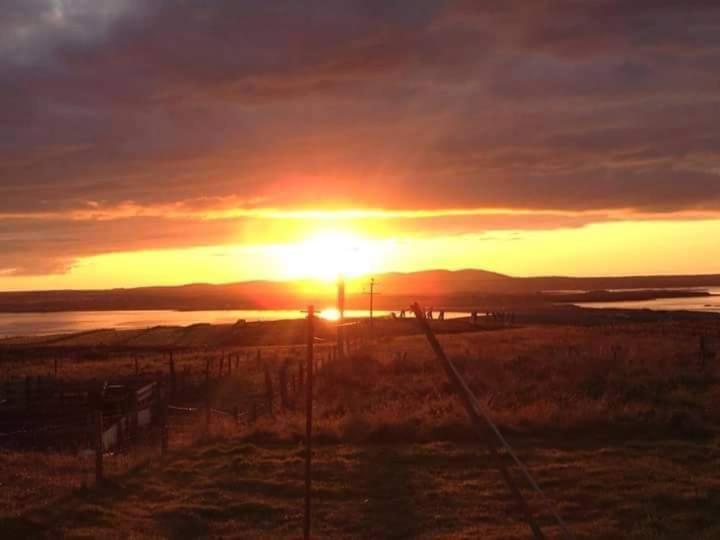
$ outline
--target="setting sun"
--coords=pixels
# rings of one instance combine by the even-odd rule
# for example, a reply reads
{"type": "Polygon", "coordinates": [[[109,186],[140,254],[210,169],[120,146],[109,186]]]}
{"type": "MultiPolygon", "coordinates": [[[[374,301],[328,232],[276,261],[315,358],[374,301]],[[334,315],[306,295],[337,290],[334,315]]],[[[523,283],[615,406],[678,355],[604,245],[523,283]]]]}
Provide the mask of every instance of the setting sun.
{"type": "Polygon", "coordinates": [[[298,243],[282,246],[280,253],[280,262],[288,278],[310,278],[331,281],[336,279],[341,275],[347,277],[356,277],[376,271],[381,266],[384,249],[380,242],[370,240],[352,232],[341,230],[323,230],[298,243]]]}
{"type": "Polygon", "coordinates": [[[319,315],[319,317],[328,321],[340,321],[340,313],[338,309],[334,308],[327,308],[322,310],[319,315]]]}

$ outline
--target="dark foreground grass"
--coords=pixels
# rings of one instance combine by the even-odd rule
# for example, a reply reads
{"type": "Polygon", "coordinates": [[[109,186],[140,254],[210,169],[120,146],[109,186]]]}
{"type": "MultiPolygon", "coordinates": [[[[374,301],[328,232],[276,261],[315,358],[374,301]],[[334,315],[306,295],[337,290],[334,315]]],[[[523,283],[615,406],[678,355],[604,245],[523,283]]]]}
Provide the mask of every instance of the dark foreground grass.
{"type": "MultiPolygon", "coordinates": [[[[699,335],[717,338],[720,328],[669,323],[607,327],[530,327],[440,337],[441,341],[478,396],[580,539],[720,539],[720,354],[700,362],[699,335]]],[[[326,366],[316,382],[315,528],[316,538],[529,538],[529,531],[513,505],[504,486],[422,338],[406,337],[381,340],[349,361],[326,366]]],[[[0,538],[298,538],[302,530],[302,414],[298,412],[263,420],[249,432],[216,432],[212,441],[191,437],[183,443],[177,430],[171,431],[171,454],[167,459],[129,460],[112,469],[109,484],[103,488],[79,489],[86,468],[76,457],[27,452],[0,453],[0,538]]],[[[537,500],[525,489],[552,539],[558,533],[537,500]]],[[[236,377],[253,381],[252,361],[236,377]]]]}
{"type": "MultiPolygon", "coordinates": [[[[100,489],[79,490],[55,503],[0,520],[4,538],[298,538],[302,529],[303,487],[302,446],[294,443],[256,443],[238,439],[206,443],[174,452],[164,463],[151,462],[116,478],[100,489]]],[[[315,452],[314,497],[316,538],[528,538],[528,533],[481,445],[438,443],[391,445],[322,445],[315,452]]],[[[720,481],[716,473],[720,464],[720,451],[715,444],[657,442],[651,445],[641,443],[598,447],[582,447],[526,441],[520,451],[579,538],[679,539],[684,538],[711,539],[720,536],[720,481]]],[[[558,531],[548,526],[549,537],[555,537],[558,531]]]]}

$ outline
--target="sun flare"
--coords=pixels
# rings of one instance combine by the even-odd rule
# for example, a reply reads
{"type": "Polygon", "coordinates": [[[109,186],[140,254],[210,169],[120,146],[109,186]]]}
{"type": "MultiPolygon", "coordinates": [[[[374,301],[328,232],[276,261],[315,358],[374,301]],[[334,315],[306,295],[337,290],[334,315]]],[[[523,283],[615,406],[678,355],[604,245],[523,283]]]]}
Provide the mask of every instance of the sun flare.
{"type": "Polygon", "coordinates": [[[383,256],[383,247],[379,242],[368,239],[354,232],[342,230],[321,230],[301,242],[284,246],[281,252],[281,263],[287,276],[292,279],[299,278],[319,279],[325,281],[334,281],[341,275],[349,278],[361,276],[375,271],[380,267],[383,256]]]}
{"type": "Polygon", "coordinates": [[[340,321],[340,313],[338,309],[334,308],[327,308],[322,310],[319,315],[319,317],[328,321],[340,321]]]}

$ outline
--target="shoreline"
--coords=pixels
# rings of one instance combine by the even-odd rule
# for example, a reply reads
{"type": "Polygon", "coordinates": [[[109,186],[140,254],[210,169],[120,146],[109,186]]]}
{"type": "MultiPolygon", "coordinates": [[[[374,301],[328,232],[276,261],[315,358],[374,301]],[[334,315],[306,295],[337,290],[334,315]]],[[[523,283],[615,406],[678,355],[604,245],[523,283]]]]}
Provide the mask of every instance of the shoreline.
{"type": "MultiPolygon", "coordinates": [[[[5,337],[0,339],[0,351],[56,348],[65,350],[79,348],[177,350],[216,347],[301,346],[305,343],[305,318],[270,321],[238,322],[230,324],[195,323],[188,325],[161,324],[149,327],[132,329],[98,328],[77,332],[5,337]]],[[[529,325],[570,326],[589,326],[642,323],[693,322],[720,322],[720,313],[703,311],[660,311],[646,309],[590,308],[568,305],[534,306],[501,312],[498,317],[479,317],[477,323],[473,323],[470,316],[430,321],[437,334],[467,333],[511,329],[529,325]]],[[[377,339],[392,338],[420,333],[413,317],[393,318],[385,316],[373,318],[373,337],[377,339]]],[[[329,344],[335,341],[336,322],[318,318],[316,328],[318,337],[329,344]]],[[[369,331],[369,318],[347,317],[346,322],[356,323],[350,327],[355,338],[366,338],[369,331]]]]}
{"type": "MultiPolygon", "coordinates": [[[[421,295],[400,295],[395,298],[389,295],[381,298],[376,307],[378,311],[399,311],[407,308],[405,300],[415,298],[425,304],[447,311],[496,311],[521,307],[534,306],[570,305],[582,303],[607,303],[686,298],[711,298],[719,296],[708,291],[691,288],[673,289],[594,290],[582,291],[546,291],[535,294],[518,294],[469,292],[473,302],[469,304],[466,296],[448,295],[435,296],[421,295]]],[[[135,305],[79,305],[72,307],[63,307],[30,305],[0,306],[0,315],[30,314],[71,313],[87,312],[92,313],[121,312],[162,312],[191,313],[209,311],[219,312],[226,311],[255,311],[259,312],[276,311],[303,311],[308,304],[288,305],[283,304],[258,306],[239,303],[235,305],[209,303],[205,305],[194,306],[170,305],[164,306],[151,306],[140,302],[135,305]]],[[[367,306],[350,297],[346,306],[347,311],[367,311],[367,306]]],[[[331,307],[332,300],[324,300],[316,303],[331,307]]]]}

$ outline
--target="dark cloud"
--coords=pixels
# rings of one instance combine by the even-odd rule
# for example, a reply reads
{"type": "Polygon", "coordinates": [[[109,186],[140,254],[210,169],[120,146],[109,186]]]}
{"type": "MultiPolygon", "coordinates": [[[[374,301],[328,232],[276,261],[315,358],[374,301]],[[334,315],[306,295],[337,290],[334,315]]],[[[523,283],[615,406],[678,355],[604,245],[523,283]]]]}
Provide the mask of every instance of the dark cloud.
{"type": "MultiPolygon", "coordinates": [[[[206,1],[182,0],[5,0],[0,25],[0,223],[4,253],[0,268],[36,273],[63,267],[79,256],[116,251],[237,241],[238,223],[185,217],[168,220],[148,212],[112,221],[69,221],[74,214],[92,209],[196,207],[227,200],[254,207],[316,207],[328,204],[411,209],[499,207],[574,212],[582,210],[660,212],[720,210],[720,161],[716,141],[720,139],[720,5],[713,1],[620,1],[494,2],[423,0],[206,1]],[[38,226],[29,240],[27,226],[38,226]]],[[[453,221],[451,231],[493,228],[488,221],[453,221]]],[[[578,223],[527,218],[527,227],[578,223]]]]}

